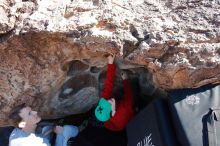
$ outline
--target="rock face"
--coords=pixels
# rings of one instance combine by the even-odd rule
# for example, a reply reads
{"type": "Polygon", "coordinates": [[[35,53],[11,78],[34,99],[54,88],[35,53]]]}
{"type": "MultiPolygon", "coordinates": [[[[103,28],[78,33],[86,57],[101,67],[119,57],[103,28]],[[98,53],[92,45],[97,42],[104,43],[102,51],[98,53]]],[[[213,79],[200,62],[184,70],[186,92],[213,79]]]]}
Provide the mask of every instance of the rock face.
{"type": "MultiPolygon", "coordinates": [[[[97,103],[104,81],[107,62],[106,56],[110,53],[117,53],[116,63],[118,67],[128,71],[130,79],[137,79],[141,90],[141,95],[153,95],[158,88],[167,90],[181,88],[189,88],[198,87],[210,83],[220,83],[220,0],[214,0],[210,1],[202,0],[197,1],[191,0],[181,0],[177,1],[167,0],[162,1],[156,0],[129,0],[125,1],[121,0],[85,0],[81,1],[75,0],[52,0],[49,2],[46,0],[0,0],[0,58],[1,62],[0,69],[0,125],[8,125],[7,116],[8,112],[16,105],[24,102],[36,109],[45,118],[56,118],[71,114],[81,113],[87,111],[97,103]]],[[[115,86],[115,90],[121,87],[120,71],[118,68],[115,86]]]]}

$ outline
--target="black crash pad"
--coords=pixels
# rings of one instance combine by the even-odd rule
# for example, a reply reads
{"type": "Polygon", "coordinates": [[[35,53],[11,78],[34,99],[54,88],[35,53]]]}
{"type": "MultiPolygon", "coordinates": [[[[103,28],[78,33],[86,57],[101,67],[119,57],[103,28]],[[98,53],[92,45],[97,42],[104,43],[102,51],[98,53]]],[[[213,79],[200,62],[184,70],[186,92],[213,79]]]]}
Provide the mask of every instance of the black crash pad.
{"type": "Polygon", "coordinates": [[[136,115],[134,119],[130,121],[126,128],[128,141],[128,146],[175,146],[177,145],[176,141],[171,124],[168,112],[168,108],[166,102],[161,100],[162,99],[156,99],[145,108],[138,114],[136,115]]]}

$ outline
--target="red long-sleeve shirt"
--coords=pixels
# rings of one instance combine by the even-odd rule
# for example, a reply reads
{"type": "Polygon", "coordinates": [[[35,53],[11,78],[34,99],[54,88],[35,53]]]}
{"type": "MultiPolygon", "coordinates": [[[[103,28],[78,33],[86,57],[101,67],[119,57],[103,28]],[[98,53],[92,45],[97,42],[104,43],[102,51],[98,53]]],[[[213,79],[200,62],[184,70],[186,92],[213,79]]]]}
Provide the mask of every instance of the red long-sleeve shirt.
{"type": "MultiPolygon", "coordinates": [[[[134,115],[133,108],[133,95],[131,86],[128,80],[123,80],[124,95],[122,100],[120,102],[116,102],[116,112],[114,116],[110,118],[111,119],[104,123],[104,127],[110,130],[115,131],[119,131],[124,129],[126,125],[134,115]]],[[[101,96],[106,99],[110,99],[112,97],[113,85],[115,77],[116,66],[113,64],[109,64],[108,67],[105,82],[104,87],[102,91],[101,96]]]]}

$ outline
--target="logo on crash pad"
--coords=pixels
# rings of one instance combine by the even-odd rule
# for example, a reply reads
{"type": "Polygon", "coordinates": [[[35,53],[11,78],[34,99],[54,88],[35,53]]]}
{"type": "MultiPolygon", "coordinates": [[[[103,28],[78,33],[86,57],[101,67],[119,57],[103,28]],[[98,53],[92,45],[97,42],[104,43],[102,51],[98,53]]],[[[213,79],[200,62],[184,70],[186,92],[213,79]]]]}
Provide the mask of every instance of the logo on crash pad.
{"type": "Polygon", "coordinates": [[[187,104],[191,105],[195,105],[200,103],[200,98],[194,95],[190,95],[192,96],[188,96],[185,101],[186,101],[187,104]]]}

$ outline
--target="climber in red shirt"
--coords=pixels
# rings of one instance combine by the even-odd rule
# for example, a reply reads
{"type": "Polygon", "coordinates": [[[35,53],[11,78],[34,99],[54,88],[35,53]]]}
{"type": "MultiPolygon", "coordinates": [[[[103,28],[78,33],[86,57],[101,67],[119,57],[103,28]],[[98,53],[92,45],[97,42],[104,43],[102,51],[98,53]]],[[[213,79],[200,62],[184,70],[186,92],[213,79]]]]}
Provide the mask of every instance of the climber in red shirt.
{"type": "Polygon", "coordinates": [[[114,101],[116,100],[112,97],[113,89],[113,85],[115,77],[116,66],[113,64],[115,56],[116,55],[111,56],[111,54],[108,58],[108,66],[105,83],[104,84],[104,89],[102,90],[101,97],[99,101],[98,105],[95,110],[95,115],[98,120],[102,122],[104,122],[104,127],[110,130],[115,131],[119,131],[124,129],[126,125],[131,119],[134,115],[133,106],[133,95],[131,86],[128,80],[128,76],[125,72],[121,73],[121,76],[123,80],[123,83],[124,95],[121,101],[114,101]]]}

